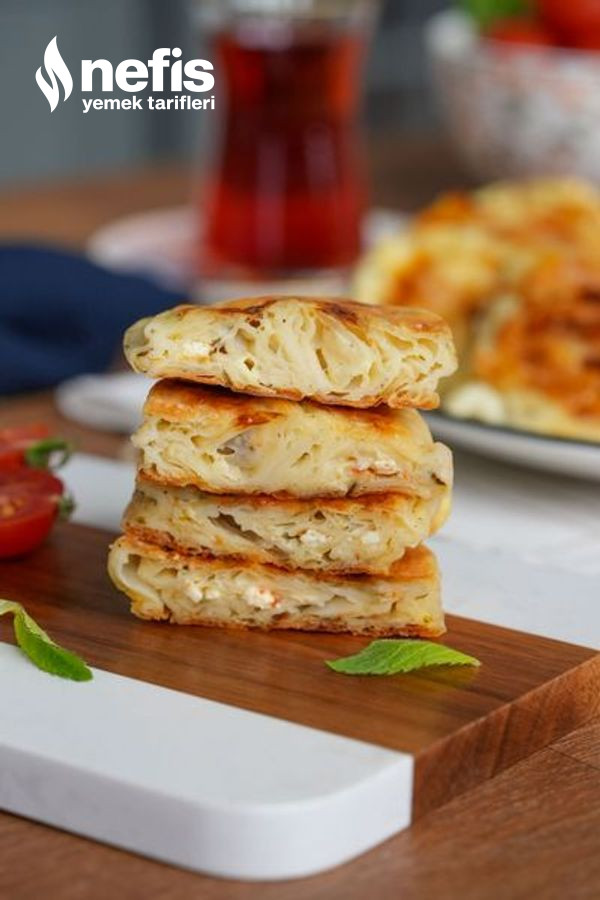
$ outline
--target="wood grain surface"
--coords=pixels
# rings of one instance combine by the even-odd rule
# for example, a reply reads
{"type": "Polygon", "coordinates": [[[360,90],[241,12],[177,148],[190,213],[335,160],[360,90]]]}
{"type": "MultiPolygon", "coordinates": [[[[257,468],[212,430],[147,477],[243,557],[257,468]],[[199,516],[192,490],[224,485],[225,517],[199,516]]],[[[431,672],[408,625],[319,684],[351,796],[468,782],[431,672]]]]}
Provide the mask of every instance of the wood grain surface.
{"type": "MultiPolygon", "coordinates": [[[[346,865],[319,876],[286,883],[244,883],[211,878],[180,870],[0,812],[0,896],[9,900],[105,900],[335,900],[451,900],[598,900],[600,883],[600,780],[597,770],[552,748],[542,751],[419,820],[415,825],[346,865]]],[[[600,719],[595,726],[600,733],[600,719]]]]}
{"type": "Polygon", "coordinates": [[[329,671],[323,661],[355,652],[366,643],[364,637],[290,632],[246,632],[142,622],[130,616],[127,599],[113,588],[106,574],[106,554],[110,536],[106,532],[67,524],[55,531],[49,543],[24,562],[4,562],[0,568],[4,595],[22,603],[58,641],[81,653],[90,664],[128,676],[414,754],[416,758],[414,813],[417,817],[506,768],[590,719],[600,708],[597,684],[600,674],[600,656],[590,650],[450,616],[448,643],[481,659],[481,668],[434,668],[395,678],[352,678],[329,671]]]}

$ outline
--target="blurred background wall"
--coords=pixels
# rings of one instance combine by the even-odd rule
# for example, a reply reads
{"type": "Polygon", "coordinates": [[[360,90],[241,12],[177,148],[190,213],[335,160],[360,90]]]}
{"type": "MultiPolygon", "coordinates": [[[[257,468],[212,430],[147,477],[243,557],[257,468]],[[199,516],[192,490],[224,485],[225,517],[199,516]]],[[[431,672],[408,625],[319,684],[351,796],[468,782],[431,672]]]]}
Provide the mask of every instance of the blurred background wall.
{"type": "MultiPolygon", "coordinates": [[[[203,113],[128,111],[94,111],[84,116],[80,103],[61,103],[50,117],[45,99],[35,83],[35,70],[41,65],[46,44],[56,33],[60,51],[68,65],[78,66],[81,58],[107,58],[116,63],[126,58],[148,59],[157,46],[181,46],[184,58],[203,55],[191,23],[194,4],[199,6],[203,0],[0,0],[0,107],[3,122],[17,123],[3,129],[0,153],[0,182],[22,182],[62,175],[77,175],[161,159],[188,157],[202,138],[203,113]]],[[[449,5],[447,0],[383,0],[380,20],[368,68],[365,113],[370,128],[379,131],[430,131],[435,125],[435,110],[430,98],[421,31],[423,23],[432,13],[449,5]]]]}

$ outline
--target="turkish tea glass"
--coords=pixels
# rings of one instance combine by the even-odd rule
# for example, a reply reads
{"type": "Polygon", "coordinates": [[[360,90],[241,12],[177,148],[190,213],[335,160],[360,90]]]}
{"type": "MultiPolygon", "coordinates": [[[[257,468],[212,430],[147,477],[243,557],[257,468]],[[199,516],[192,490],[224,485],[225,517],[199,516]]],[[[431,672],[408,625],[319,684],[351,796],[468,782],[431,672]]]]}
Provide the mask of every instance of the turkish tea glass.
{"type": "Polygon", "coordinates": [[[361,227],[367,196],[360,130],[361,76],[376,5],[369,0],[202,0],[199,15],[215,68],[220,120],[198,198],[199,222],[196,264],[201,293],[208,299],[264,289],[301,287],[307,292],[340,289],[361,249],[361,227]]]}

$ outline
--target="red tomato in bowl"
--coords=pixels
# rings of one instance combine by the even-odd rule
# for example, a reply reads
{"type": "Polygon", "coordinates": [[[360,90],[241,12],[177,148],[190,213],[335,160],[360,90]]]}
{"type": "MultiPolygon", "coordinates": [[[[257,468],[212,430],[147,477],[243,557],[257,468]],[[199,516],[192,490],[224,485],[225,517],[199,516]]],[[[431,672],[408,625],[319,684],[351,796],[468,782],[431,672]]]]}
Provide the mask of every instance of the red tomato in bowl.
{"type": "Polygon", "coordinates": [[[0,469],[23,465],[25,451],[32,445],[50,436],[49,428],[45,425],[40,423],[33,423],[28,425],[0,428],[0,469]]]}
{"type": "Polygon", "coordinates": [[[584,36],[578,38],[573,41],[573,45],[575,48],[589,51],[596,51],[600,50],[600,30],[591,31],[584,36]]]}
{"type": "Polygon", "coordinates": [[[62,481],[46,470],[34,469],[24,466],[0,470],[0,559],[20,556],[30,552],[42,543],[50,531],[58,515],[64,488],[62,481]]]}
{"type": "Polygon", "coordinates": [[[496,22],[485,31],[485,37],[491,40],[498,41],[509,44],[536,46],[552,46],[556,43],[553,35],[542,25],[532,20],[520,18],[502,19],[496,22]]]}
{"type": "Polygon", "coordinates": [[[540,15],[549,28],[553,29],[565,41],[576,46],[585,46],[592,49],[592,43],[600,38],[600,0],[538,0],[538,6],[540,15]]]}

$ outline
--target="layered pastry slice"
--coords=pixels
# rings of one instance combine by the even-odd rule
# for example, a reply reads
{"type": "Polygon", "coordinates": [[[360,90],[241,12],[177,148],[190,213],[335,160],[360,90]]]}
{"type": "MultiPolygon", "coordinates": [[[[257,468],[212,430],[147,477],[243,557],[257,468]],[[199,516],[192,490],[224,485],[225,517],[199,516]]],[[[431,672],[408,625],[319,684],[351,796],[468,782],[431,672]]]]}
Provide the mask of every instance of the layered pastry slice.
{"type": "Polygon", "coordinates": [[[196,555],[226,556],[293,569],[299,568],[337,572],[358,572],[387,575],[408,548],[416,546],[441,527],[449,511],[450,493],[448,486],[438,484],[429,498],[396,494],[371,494],[355,498],[277,499],[267,495],[219,495],[203,492],[193,487],[166,487],[139,478],[136,490],[124,516],[123,527],[130,535],[166,548],[196,555]]]}
{"type": "Polygon", "coordinates": [[[452,484],[452,458],[447,446],[434,442],[426,424],[414,409],[394,410],[382,406],[368,411],[332,408],[308,402],[251,397],[168,379],[154,385],[145,404],[143,424],[132,439],[140,454],[139,471],[148,479],[171,485],[192,485],[211,493],[270,494],[276,497],[341,497],[377,493],[400,492],[425,498],[437,494],[439,486],[452,484]]]}
{"type": "Polygon", "coordinates": [[[187,555],[164,549],[126,533],[113,544],[109,557],[109,572],[116,586],[130,598],[132,613],[144,619],[166,620],[174,623],[247,628],[346,631],[358,634],[433,637],[444,633],[444,620],[440,600],[439,575],[434,555],[423,546],[410,550],[396,563],[388,577],[365,575],[339,575],[321,572],[289,571],[265,564],[187,555]]]}
{"type": "Polygon", "coordinates": [[[394,407],[432,408],[438,405],[437,380],[452,373],[457,365],[449,326],[433,312],[405,308],[375,307],[345,300],[287,297],[260,297],[229,302],[212,307],[181,306],[136,323],[126,333],[124,345],[126,357],[134,370],[156,378],[173,377],[209,384],[251,394],[301,400],[307,398],[321,403],[365,408],[384,403],[394,407]]]}

